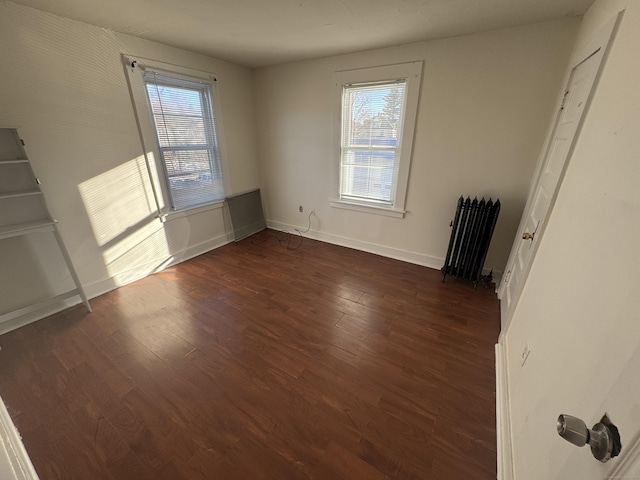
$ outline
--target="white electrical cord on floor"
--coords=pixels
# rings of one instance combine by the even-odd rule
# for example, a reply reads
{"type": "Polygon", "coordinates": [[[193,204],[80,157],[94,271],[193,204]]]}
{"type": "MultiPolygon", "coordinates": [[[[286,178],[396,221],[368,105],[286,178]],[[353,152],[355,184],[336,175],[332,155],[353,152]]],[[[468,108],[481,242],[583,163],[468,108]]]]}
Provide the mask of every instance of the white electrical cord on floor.
{"type": "MultiPolygon", "coordinates": [[[[302,244],[304,240],[303,232],[304,233],[310,232],[311,222],[311,216],[316,214],[313,209],[308,216],[308,226],[306,230],[301,230],[297,228],[294,229],[300,237],[300,242],[297,246],[292,248],[290,245],[291,241],[291,233],[287,231],[279,231],[287,234],[287,250],[297,250],[302,244]]],[[[279,239],[278,239],[280,241],[284,241],[279,239]]]]}
{"type": "MultiPolygon", "coordinates": [[[[300,238],[300,242],[294,247],[291,247],[291,241],[292,233],[286,230],[276,230],[274,235],[277,240],[281,243],[286,241],[287,243],[286,248],[289,250],[297,250],[302,244],[304,240],[303,234],[309,232],[311,227],[311,216],[314,215],[315,217],[315,210],[312,210],[308,216],[308,225],[306,229],[302,230],[295,228],[294,229],[300,238]],[[279,234],[283,234],[286,236],[282,237],[279,234]]],[[[266,238],[266,239],[260,242],[251,242],[256,245],[259,245],[265,242],[269,237],[266,238]]]]}

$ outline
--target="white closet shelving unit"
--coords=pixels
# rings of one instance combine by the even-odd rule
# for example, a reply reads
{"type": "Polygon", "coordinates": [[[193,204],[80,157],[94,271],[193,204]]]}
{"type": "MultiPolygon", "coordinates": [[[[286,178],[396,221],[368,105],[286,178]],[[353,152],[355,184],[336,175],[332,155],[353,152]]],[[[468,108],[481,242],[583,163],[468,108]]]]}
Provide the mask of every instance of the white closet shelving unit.
{"type": "Polygon", "coordinates": [[[56,296],[23,307],[13,311],[0,314],[0,324],[36,311],[78,295],[90,312],[91,308],[65,245],[57,227],[57,221],[51,217],[42,192],[40,188],[40,182],[34,174],[24,148],[24,144],[20,138],[16,129],[8,128],[0,128],[0,240],[13,237],[45,232],[53,233],[76,288],[56,296]]]}

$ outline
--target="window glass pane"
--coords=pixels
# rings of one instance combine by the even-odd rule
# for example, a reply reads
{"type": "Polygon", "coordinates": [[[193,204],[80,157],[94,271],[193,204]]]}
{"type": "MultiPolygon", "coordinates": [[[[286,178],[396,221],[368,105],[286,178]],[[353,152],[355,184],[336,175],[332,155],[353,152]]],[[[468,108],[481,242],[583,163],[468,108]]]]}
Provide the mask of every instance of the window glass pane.
{"type": "Polygon", "coordinates": [[[391,84],[368,86],[358,86],[346,87],[343,102],[343,146],[351,146],[362,145],[395,147],[401,135],[402,119],[402,113],[404,102],[405,84],[395,82],[391,84]]]}
{"type": "Polygon", "coordinates": [[[165,116],[154,116],[158,135],[158,139],[161,147],[167,147],[185,145],[202,145],[207,143],[204,120],[203,119],[165,116]]]}
{"type": "Polygon", "coordinates": [[[147,88],[150,94],[151,107],[154,114],[175,115],[183,115],[187,116],[191,115],[202,116],[202,104],[199,91],[191,90],[184,88],[175,87],[154,83],[147,84],[147,88]]]}
{"type": "Polygon", "coordinates": [[[149,72],[144,75],[151,114],[155,127],[163,163],[172,209],[177,210],[218,201],[224,198],[224,194],[215,129],[215,123],[209,95],[209,86],[200,82],[190,81],[149,72]]]}
{"type": "Polygon", "coordinates": [[[354,200],[392,204],[393,198],[396,166],[399,153],[405,95],[405,85],[402,81],[382,84],[346,86],[343,92],[341,175],[341,197],[354,200]]]}
{"type": "Polygon", "coordinates": [[[396,151],[384,151],[351,149],[344,152],[342,160],[342,192],[343,196],[365,199],[370,199],[385,202],[392,202],[394,172],[396,161],[396,151]]]}
{"type": "Polygon", "coordinates": [[[172,189],[172,197],[174,205],[177,210],[209,203],[220,200],[220,196],[216,195],[215,189],[211,189],[211,182],[202,182],[194,180],[192,177],[175,177],[168,180],[172,189]]]}
{"type": "Polygon", "coordinates": [[[147,89],[160,146],[165,147],[181,145],[201,145],[207,143],[204,116],[204,105],[202,104],[200,92],[181,88],[153,84],[147,84],[147,89]]]}
{"type": "Polygon", "coordinates": [[[211,173],[210,164],[210,159],[208,150],[199,150],[177,151],[164,150],[162,154],[165,164],[168,176],[171,177],[178,175],[183,175],[189,173],[196,175],[204,173],[211,173]]]}

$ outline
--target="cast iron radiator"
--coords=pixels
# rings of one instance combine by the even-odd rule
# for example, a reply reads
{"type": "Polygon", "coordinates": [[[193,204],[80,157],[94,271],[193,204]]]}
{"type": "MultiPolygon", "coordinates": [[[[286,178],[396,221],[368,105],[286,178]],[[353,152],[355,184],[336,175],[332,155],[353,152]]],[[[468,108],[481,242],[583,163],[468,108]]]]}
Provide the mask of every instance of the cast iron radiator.
{"type": "Polygon", "coordinates": [[[452,230],[444,266],[442,268],[442,283],[448,274],[454,276],[472,281],[475,288],[481,276],[489,245],[493,234],[500,210],[500,200],[495,202],[475,199],[471,201],[469,197],[465,200],[462,195],[458,201],[454,220],[451,223],[452,230]]]}

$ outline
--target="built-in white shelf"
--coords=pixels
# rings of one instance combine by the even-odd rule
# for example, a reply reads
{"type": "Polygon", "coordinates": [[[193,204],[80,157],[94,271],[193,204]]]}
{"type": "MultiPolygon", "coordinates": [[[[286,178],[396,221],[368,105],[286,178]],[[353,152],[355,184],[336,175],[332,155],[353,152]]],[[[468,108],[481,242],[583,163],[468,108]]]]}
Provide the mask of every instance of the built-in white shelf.
{"type": "Polygon", "coordinates": [[[22,197],[34,195],[40,195],[43,193],[39,190],[19,190],[21,191],[5,192],[0,192],[0,199],[5,198],[9,198],[22,197]]]}
{"type": "Polygon", "coordinates": [[[80,294],[80,289],[74,289],[59,295],[34,303],[13,311],[0,315],[0,334],[5,333],[1,324],[14,319],[42,309],[51,305],[54,305],[68,299],[80,294]]]}
{"type": "Polygon", "coordinates": [[[29,163],[29,160],[27,159],[0,159],[0,164],[12,164],[29,163]]]}
{"type": "Polygon", "coordinates": [[[23,235],[31,233],[53,231],[56,222],[53,220],[48,218],[39,220],[8,225],[0,225],[0,239],[23,235]]]}
{"type": "MultiPolygon", "coordinates": [[[[4,333],[1,324],[64,301],[77,295],[89,311],[92,310],[57,226],[57,222],[51,217],[37,179],[34,174],[22,142],[16,129],[0,128],[0,240],[35,233],[53,232],[76,288],[72,290],[17,309],[13,311],[0,314],[0,333],[4,333]]],[[[14,322],[3,326],[8,329],[14,322]]]]}

